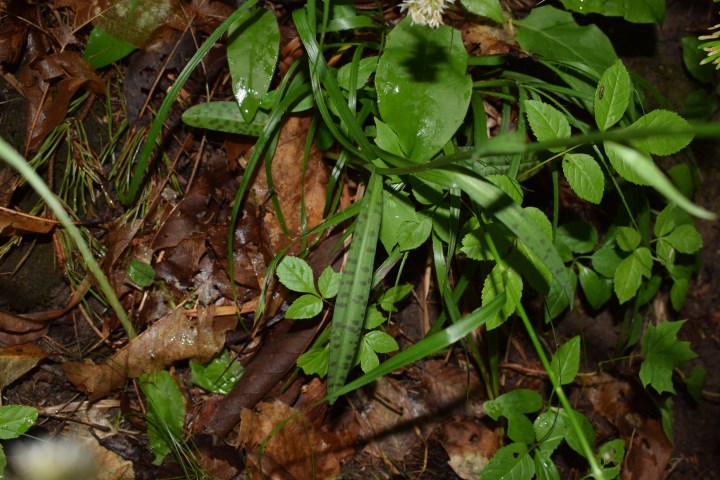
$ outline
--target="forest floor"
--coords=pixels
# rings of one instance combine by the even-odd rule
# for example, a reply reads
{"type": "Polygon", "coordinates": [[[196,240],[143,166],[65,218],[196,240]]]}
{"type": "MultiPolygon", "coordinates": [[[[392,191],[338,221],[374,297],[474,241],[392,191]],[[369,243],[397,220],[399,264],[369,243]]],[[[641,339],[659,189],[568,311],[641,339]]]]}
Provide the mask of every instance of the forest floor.
{"type": "MultiPolygon", "coordinates": [[[[41,410],[37,425],[28,432],[35,437],[60,435],[82,437],[103,467],[97,478],[245,478],[243,471],[284,479],[323,478],[473,478],[501,443],[498,426],[482,409],[486,388],[460,348],[401,369],[335,403],[306,410],[264,446],[263,441],[275,425],[311,405],[325,394],[323,381],[300,374],[292,366],[317,333],[317,324],[298,324],[283,318],[285,296],[279,295],[269,309],[277,313],[261,328],[254,329],[252,318],[267,262],[279,248],[277,221],[265,203],[272,187],[286,206],[297,200],[298,179],[289,174],[272,186],[259,174],[241,215],[238,235],[244,245],[235,264],[243,303],[241,325],[233,309],[209,310],[192,304],[182,316],[169,305],[168,298],[187,306],[190,292],[204,294],[207,305],[230,295],[225,260],[227,219],[251,138],[213,134],[205,136],[181,125],[179,107],[169,117],[165,151],[185,195],[173,198],[160,178],[151,190],[152,206],[142,213],[142,222],[120,223],[121,210],[106,182],[98,182],[96,205],[81,214],[105,253],[102,266],[139,329],[153,334],[138,337],[132,350],[118,321],[91,295],[79,303],[83,277],[68,281],[61,239],[57,230],[47,234],[21,234],[21,242],[0,259],[0,380],[3,404],[31,405],[41,410]],[[172,455],[155,467],[146,431],[145,406],[137,384],[86,362],[112,358],[138,370],[169,364],[182,389],[188,413],[183,425],[188,441],[187,464],[180,465],[172,455]],[[226,402],[193,384],[187,358],[211,356],[227,345],[245,367],[242,394],[226,402]],[[155,274],[167,287],[149,294],[127,284],[122,265],[131,256],[157,259],[155,274]],[[180,354],[165,341],[197,329],[207,331],[207,337],[180,354]],[[188,464],[195,464],[205,473],[188,473],[188,464]],[[5,371],[28,372],[17,378],[5,371]]],[[[681,387],[672,403],[673,442],[664,434],[657,401],[644,392],[632,359],[612,361],[619,332],[617,303],[595,312],[580,302],[543,337],[551,348],[580,332],[583,338],[582,375],[567,388],[572,405],[591,419],[599,442],[615,438],[627,441],[622,479],[720,479],[720,315],[720,223],[698,221],[704,241],[701,271],[692,283],[688,300],[679,317],[666,306],[668,293],[661,291],[647,319],[687,320],[680,335],[699,356],[688,366],[703,365],[708,373],[702,399],[697,402],[681,387]]],[[[60,148],[46,170],[59,177],[68,161],[78,161],[77,145],[88,145],[100,152],[110,144],[108,125],[118,125],[125,117],[143,127],[149,92],[153,109],[197,47],[192,36],[168,27],[151,45],[98,76],[69,54],[82,50],[88,30],[71,28],[82,22],[72,16],[84,3],[66,0],[42,6],[10,1],[2,3],[10,14],[0,22],[0,42],[18,49],[18,58],[4,61],[0,86],[0,135],[21,152],[36,153],[43,138],[67,117],[77,118],[88,137],[60,148]],[[65,101],[45,102],[42,83],[68,89],[65,101]],[[69,100],[85,90],[93,92],[68,114],[69,100]],[[63,71],[60,77],[42,76],[55,68],[63,71]],[[38,118],[27,121],[32,107],[38,118]]],[[[629,68],[648,79],[678,112],[694,85],[683,69],[680,37],[699,34],[712,22],[710,2],[670,0],[664,26],[628,28],[610,21],[604,27],[629,68]]],[[[438,315],[438,300],[426,258],[417,255],[403,277],[414,284],[414,291],[388,329],[403,349],[421,338],[438,315]]],[[[549,397],[550,383],[520,323],[502,329],[500,389],[532,388],[549,397]]],[[[697,166],[702,185],[697,203],[712,211],[720,212],[720,144],[696,141],[687,155],[697,166]]],[[[186,102],[202,101],[208,86],[217,98],[229,92],[223,51],[212,50],[201,72],[194,73],[186,87],[186,102]]],[[[299,170],[311,119],[298,115],[284,126],[275,160],[283,171],[299,170]]],[[[0,207],[27,210],[38,200],[26,186],[15,188],[17,176],[0,166],[0,207]]],[[[587,466],[568,449],[559,451],[557,463],[562,478],[581,478],[587,466]]],[[[327,253],[342,233],[323,241],[310,263],[318,271],[339,261],[327,253]]],[[[308,168],[317,168],[317,206],[323,203],[328,168],[318,151],[308,168]]],[[[281,64],[302,53],[293,43],[296,33],[283,25],[281,64]]],[[[233,10],[218,3],[197,12],[210,20],[233,10]]],[[[4,443],[12,466],[14,452],[27,447],[26,438],[4,443]]],[[[217,22],[209,20],[191,34],[207,34],[217,22]]],[[[285,4],[273,5],[281,19],[289,19],[285,4]]],[[[348,204],[355,198],[351,188],[342,200],[348,204]]]]}

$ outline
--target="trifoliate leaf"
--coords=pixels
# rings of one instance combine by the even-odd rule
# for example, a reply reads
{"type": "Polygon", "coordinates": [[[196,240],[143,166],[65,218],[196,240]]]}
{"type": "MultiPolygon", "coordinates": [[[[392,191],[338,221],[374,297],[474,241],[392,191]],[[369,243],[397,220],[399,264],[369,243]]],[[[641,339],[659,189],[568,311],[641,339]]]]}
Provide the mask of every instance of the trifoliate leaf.
{"type": "Polygon", "coordinates": [[[657,326],[650,324],[643,337],[642,346],[642,352],[645,357],[641,365],[639,376],[644,387],[651,385],[658,393],[669,392],[674,394],[675,392],[672,382],[672,372],[674,368],[683,366],[686,362],[696,357],[695,353],[691,350],[689,342],[678,340],[677,333],[685,321],[667,321],[661,323],[657,326]]]}
{"type": "Polygon", "coordinates": [[[277,267],[276,273],[281,283],[291,290],[296,292],[317,294],[314,284],[312,269],[306,261],[297,257],[288,256],[283,258],[277,267]]]}
{"type": "Polygon", "coordinates": [[[703,240],[695,226],[690,224],[685,224],[679,226],[668,235],[665,238],[679,253],[691,254],[697,252],[703,245],[703,240]]]}

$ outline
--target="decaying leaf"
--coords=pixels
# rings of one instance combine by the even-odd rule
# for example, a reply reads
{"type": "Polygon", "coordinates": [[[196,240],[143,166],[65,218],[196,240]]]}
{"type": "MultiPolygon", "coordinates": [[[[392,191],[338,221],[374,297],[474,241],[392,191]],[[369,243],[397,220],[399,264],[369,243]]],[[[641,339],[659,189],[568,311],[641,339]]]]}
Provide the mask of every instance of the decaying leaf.
{"type": "Polygon", "coordinates": [[[36,366],[39,361],[47,357],[48,354],[43,349],[32,343],[4,348],[0,350],[0,391],[36,366]]]}
{"type": "Polygon", "coordinates": [[[28,233],[44,234],[50,232],[58,223],[57,221],[27,214],[11,209],[0,207],[0,236],[5,236],[20,235],[28,233]]]}
{"type": "Polygon", "coordinates": [[[278,401],[271,403],[259,403],[255,410],[243,409],[241,413],[241,423],[239,437],[240,446],[247,451],[248,466],[253,478],[292,478],[296,479],[309,478],[327,479],[336,477],[340,472],[340,464],[334,453],[335,446],[311,424],[307,422],[301,412],[278,401]],[[287,422],[277,433],[271,434],[275,428],[283,422],[287,422]],[[262,455],[258,455],[258,449],[263,444],[262,455]]]}
{"type": "Polygon", "coordinates": [[[226,331],[234,329],[237,322],[237,317],[215,317],[213,307],[200,311],[197,319],[190,319],[184,310],[177,309],[159,320],[103,364],[94,364],[90,362],[66,362],[63,366],[66,376],[79,389],[89,394],[92,400],[101,398],[113,390],[122,386],[126,378],[135,378],[143,373],[156,372],[178,360],[193,359],[201,363],[207,362],[224,347],[226,331]]]}
{"type": "Polygon", "coordinates": [[[449,457],[448,464],[459,477],[465,480],[474,480],[479,478],[481,472],[491,458],[500,447],[500,438],[497,431],[491,429],[480,423],[476,423],[467,417],[443,423],[442,427],[443,433],[442,445],[449,457]]]}

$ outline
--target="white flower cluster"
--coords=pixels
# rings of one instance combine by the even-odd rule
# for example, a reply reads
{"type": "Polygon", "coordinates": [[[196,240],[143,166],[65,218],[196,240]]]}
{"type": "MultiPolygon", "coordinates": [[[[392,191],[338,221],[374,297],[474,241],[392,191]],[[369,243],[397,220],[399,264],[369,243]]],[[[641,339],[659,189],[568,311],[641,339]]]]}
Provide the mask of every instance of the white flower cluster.
{"type": "Polygon", "coordinates": [[[427,25],[433,28],[439,27],[442,23],[442,16],[445,9],[448,5],[454,2],[454,0],[404,0],[401,5],[401,11],[408,11],[414,24],[427,25]]]}
{"type": "Polygon", "coordinates": [[[85,445],[76,439],[55,438],[57,439],[38,439],[25,445],[11,456],[10,462],[14,468],[20,475],[22,480],[89,480],[95,477],[98,467],[93,457],[87,454],[85,445]]]}

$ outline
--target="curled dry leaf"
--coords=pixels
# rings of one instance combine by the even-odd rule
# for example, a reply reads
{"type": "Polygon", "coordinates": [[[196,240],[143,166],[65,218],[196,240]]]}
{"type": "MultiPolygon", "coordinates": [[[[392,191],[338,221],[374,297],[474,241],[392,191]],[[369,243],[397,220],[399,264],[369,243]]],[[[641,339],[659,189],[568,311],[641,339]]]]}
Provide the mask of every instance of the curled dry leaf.
{"type": "Polygon", "coordinates": [[[204,363],[211,359],[224,347],[226,331],[236,328],[237,317],[215,317],[213,307],[200,311],[196,319],[189,318],[184,310],[175,310],[159,320],[105,363],[96,365],[89,361],[83,362],[66,362],[63,366],[67,378],[79,389],[89,394],[92,400],[101,398],[113,390],[122,386],[126,378],[135,378],[144,373],[156,372],[178,360],[191,359],[204,363]]]}
{"type": "Polygon", "coordinates": [[[44,234],[50,232],[59,222],[31,215],[11,209],[0,207],[0,236],[5,236],[20,235],[28,233],[44,234]]]}
{"type": "Polygon", "coordinates": [[[41,348],[31,343],[4,348],[0,350],[0,391],[36,366],[39,361],[47,357],[48,354],[41,348]]]}
{"type": "Polygon", "coordinates": [[[312,424],[306,422],[301,412],[280,402],[270,403],[259,403],[255,410],[243,409],[241,413],[241,423],[239,437],[240,446],[247,451],[248,466],[253,478],[290,478],[295,479],[310,478],[325,479],[336,478],[340,471],[339,461],[334,452],[334,446],[326,435],[321,434],[312,424]],[[271,432],[283,422],[283,426],[276,434],[271,432]],[[262,455],[258,455],[259,445],[263,445],[262,455]]]}

